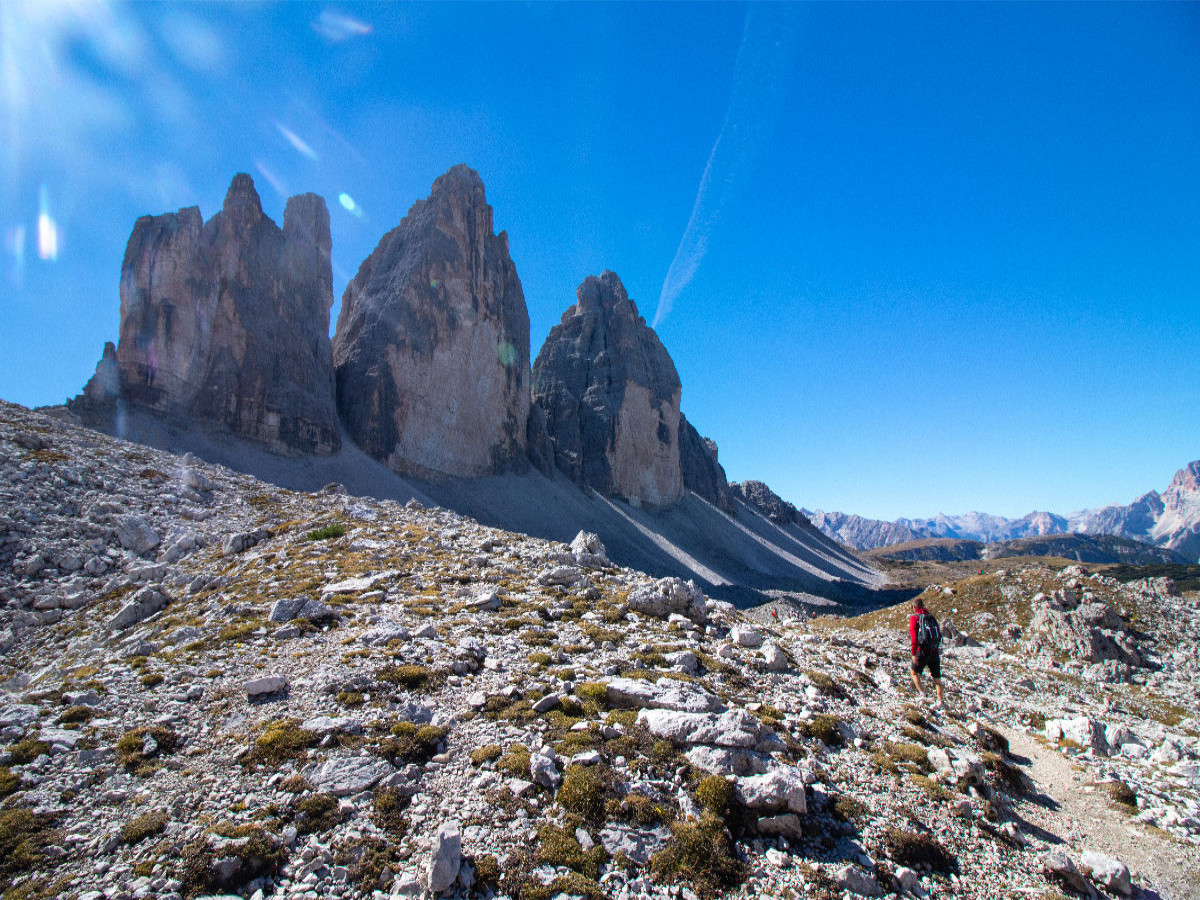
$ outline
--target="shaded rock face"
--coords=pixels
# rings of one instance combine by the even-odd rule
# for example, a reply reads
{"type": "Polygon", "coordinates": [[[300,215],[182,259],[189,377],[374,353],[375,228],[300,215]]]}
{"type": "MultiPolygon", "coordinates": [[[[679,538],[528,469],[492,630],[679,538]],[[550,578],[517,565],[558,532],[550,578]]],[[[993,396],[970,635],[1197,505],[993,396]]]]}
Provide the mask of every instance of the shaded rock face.
{"type": "Polygon", "coordinates": [[[680,418],[679,439],[680,462],[684,487],[727,512],[733,513],[735,509],[730,496],[730,491],[725,472],[718,460],[718,449],[716,443],[710,439],[702,437],[681,412],[680,418]]]}
{"type": "Polygon", "coordinates": [[[730,489],[749,504],[757,508],[773,522],[780,525],[797,524],[805,527],[812,523],[792,504],[779,497],[765,483],[754,480],[744,482],[731,484],[730,489]]]}
{"type": "Polygon", "coordinates": [[[229,188],[222,211],[203,224],[198,207],[138,219],[126,248],[120,284],[121,308],[120,340],[113,356],[109,345],[83,395],[91,401],[122,399],[166,415],[219,423],[235,433],[283,451],[333,453],[341,447],[333,395],[332,354],[328,336],[332,291],[329,216],[323,199],[311,193],[289,199],[282,230],[264,214],[250,175],[238,174],[229,188]]]}
{"type": "Polygon", "coordinates": [[[577,301],[551,331],[533,366],[533,401],[544,411],[556,467],[597,490],[638,504],[669,505],[683,497],[684,484],[680,461],[680,380],[669,354],[638,312],[617,275],[607,270],[601,277],[588,276],[577,290],[577,301]]]}
{"type": "Polygon", "coordinates": [[[363,450],[399,473],[418,476],[479,476],[525,467],[529,411],[529,321],[522,288],[509,253],[506,233],[494,234],[492,213],[479,174],[460,164],[436,180],[428,199],[415,203],[401,223],[386,235],[346,288],[333,343],[338,407],[347,432],[363,450]]]}

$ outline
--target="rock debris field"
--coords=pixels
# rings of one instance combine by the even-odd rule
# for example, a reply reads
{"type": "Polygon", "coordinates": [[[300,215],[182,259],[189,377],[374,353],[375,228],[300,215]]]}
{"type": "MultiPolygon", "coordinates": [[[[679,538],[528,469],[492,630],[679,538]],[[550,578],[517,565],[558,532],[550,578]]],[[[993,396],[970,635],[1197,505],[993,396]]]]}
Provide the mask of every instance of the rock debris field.
{"type": "Polygon", "coordinates": [[[848,619],[806,619],[781,602],[743,613],[678,579],[657,579],[610,564],[599,541],[584,531],[569,546],[488,528],[449,511],[350,496],[334,484],[315,494],[294,493],[200,461],[132,445],[11,404],[0,404],[0,883],[9,898],[253,897],[817,897],[1200,897],[1200,732],[1197,717],[1197,599],[1164,579],[1123,584],[1076,569],[1018,566],[925,592],[943,626],[947,708],[937,710],[909,684],[906,606],[848,619]]]}

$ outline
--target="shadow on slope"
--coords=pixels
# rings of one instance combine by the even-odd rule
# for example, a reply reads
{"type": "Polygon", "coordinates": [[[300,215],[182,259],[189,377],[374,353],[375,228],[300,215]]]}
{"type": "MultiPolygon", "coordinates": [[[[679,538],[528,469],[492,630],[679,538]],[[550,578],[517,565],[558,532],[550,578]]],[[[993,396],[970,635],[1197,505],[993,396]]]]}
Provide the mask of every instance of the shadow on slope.
{"type": "Polygon", "coordinates": [[[766,590],[816,595],[845,605],[877,607],[897,601],[881,589],[885,577],[862,559],[811,527],[774,524],[752,506],[739,502],[736,519],[690,492],[678,505],[660,510],[641,509],[601,496],[562,477],[548,478],[538,472],[432,482],[402,478],[365,454],[345,437],[340,453],[327,457],[283,457],[229,434],[183,423],[168,423],[135,410],[102,430],[114,436],[178,453],[186,452],[291,490],[316,491],[331,482],[341,482],[351,494],[443,506],[494,527],[567,543],[581,530],[598,533],[614,563],[655,575],[695,579],[709,595],[746,608],[771,600],[766,590]]]}

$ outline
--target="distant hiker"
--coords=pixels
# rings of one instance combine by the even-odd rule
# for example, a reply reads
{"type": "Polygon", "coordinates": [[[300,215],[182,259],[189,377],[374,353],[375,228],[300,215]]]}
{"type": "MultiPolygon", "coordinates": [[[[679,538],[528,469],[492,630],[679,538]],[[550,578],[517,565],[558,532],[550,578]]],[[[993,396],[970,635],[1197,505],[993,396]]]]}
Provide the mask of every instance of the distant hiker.
{"type": "Polygon", "coordinates": [[[936,690],[937,704],[940,708],[944,703],[943,687],[941,681],[940,658],[940,630],[936,618],[924,606],[922,599],[918,596],[914,601],[914,612],[910,615],[909,628],[912,659],[911,666],[912,682],[920,694],[925,695],[920,679],[921,672],[927,665],[936,690]]]}

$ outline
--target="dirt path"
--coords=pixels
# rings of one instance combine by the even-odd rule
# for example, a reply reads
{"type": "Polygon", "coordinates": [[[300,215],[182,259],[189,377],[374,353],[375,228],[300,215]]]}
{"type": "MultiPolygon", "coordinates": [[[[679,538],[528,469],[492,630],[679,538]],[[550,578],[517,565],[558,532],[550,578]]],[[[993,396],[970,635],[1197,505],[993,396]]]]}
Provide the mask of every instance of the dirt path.
{"type": "Polygon", "coordinates": [[[1028,759],[1030,763],[1025,769],[1035,783],[1037,791],[1053,802],[1025,802],[1015,810],[1025,821],[1023,829],[1052,845],[1060,841],[1065,842],[1073,859],[1077,862],[1081,851],[1087,849],[1106,854],[1124,862],[1132,872],[1136,897],[1170,900],[1200,900],[1200,849],[1133,822],[1099,790],[1088,790],[1088,776],[1075,768],[1069,759],[1023,732],[1002,728],[1014,755],[1028,759]]]}

